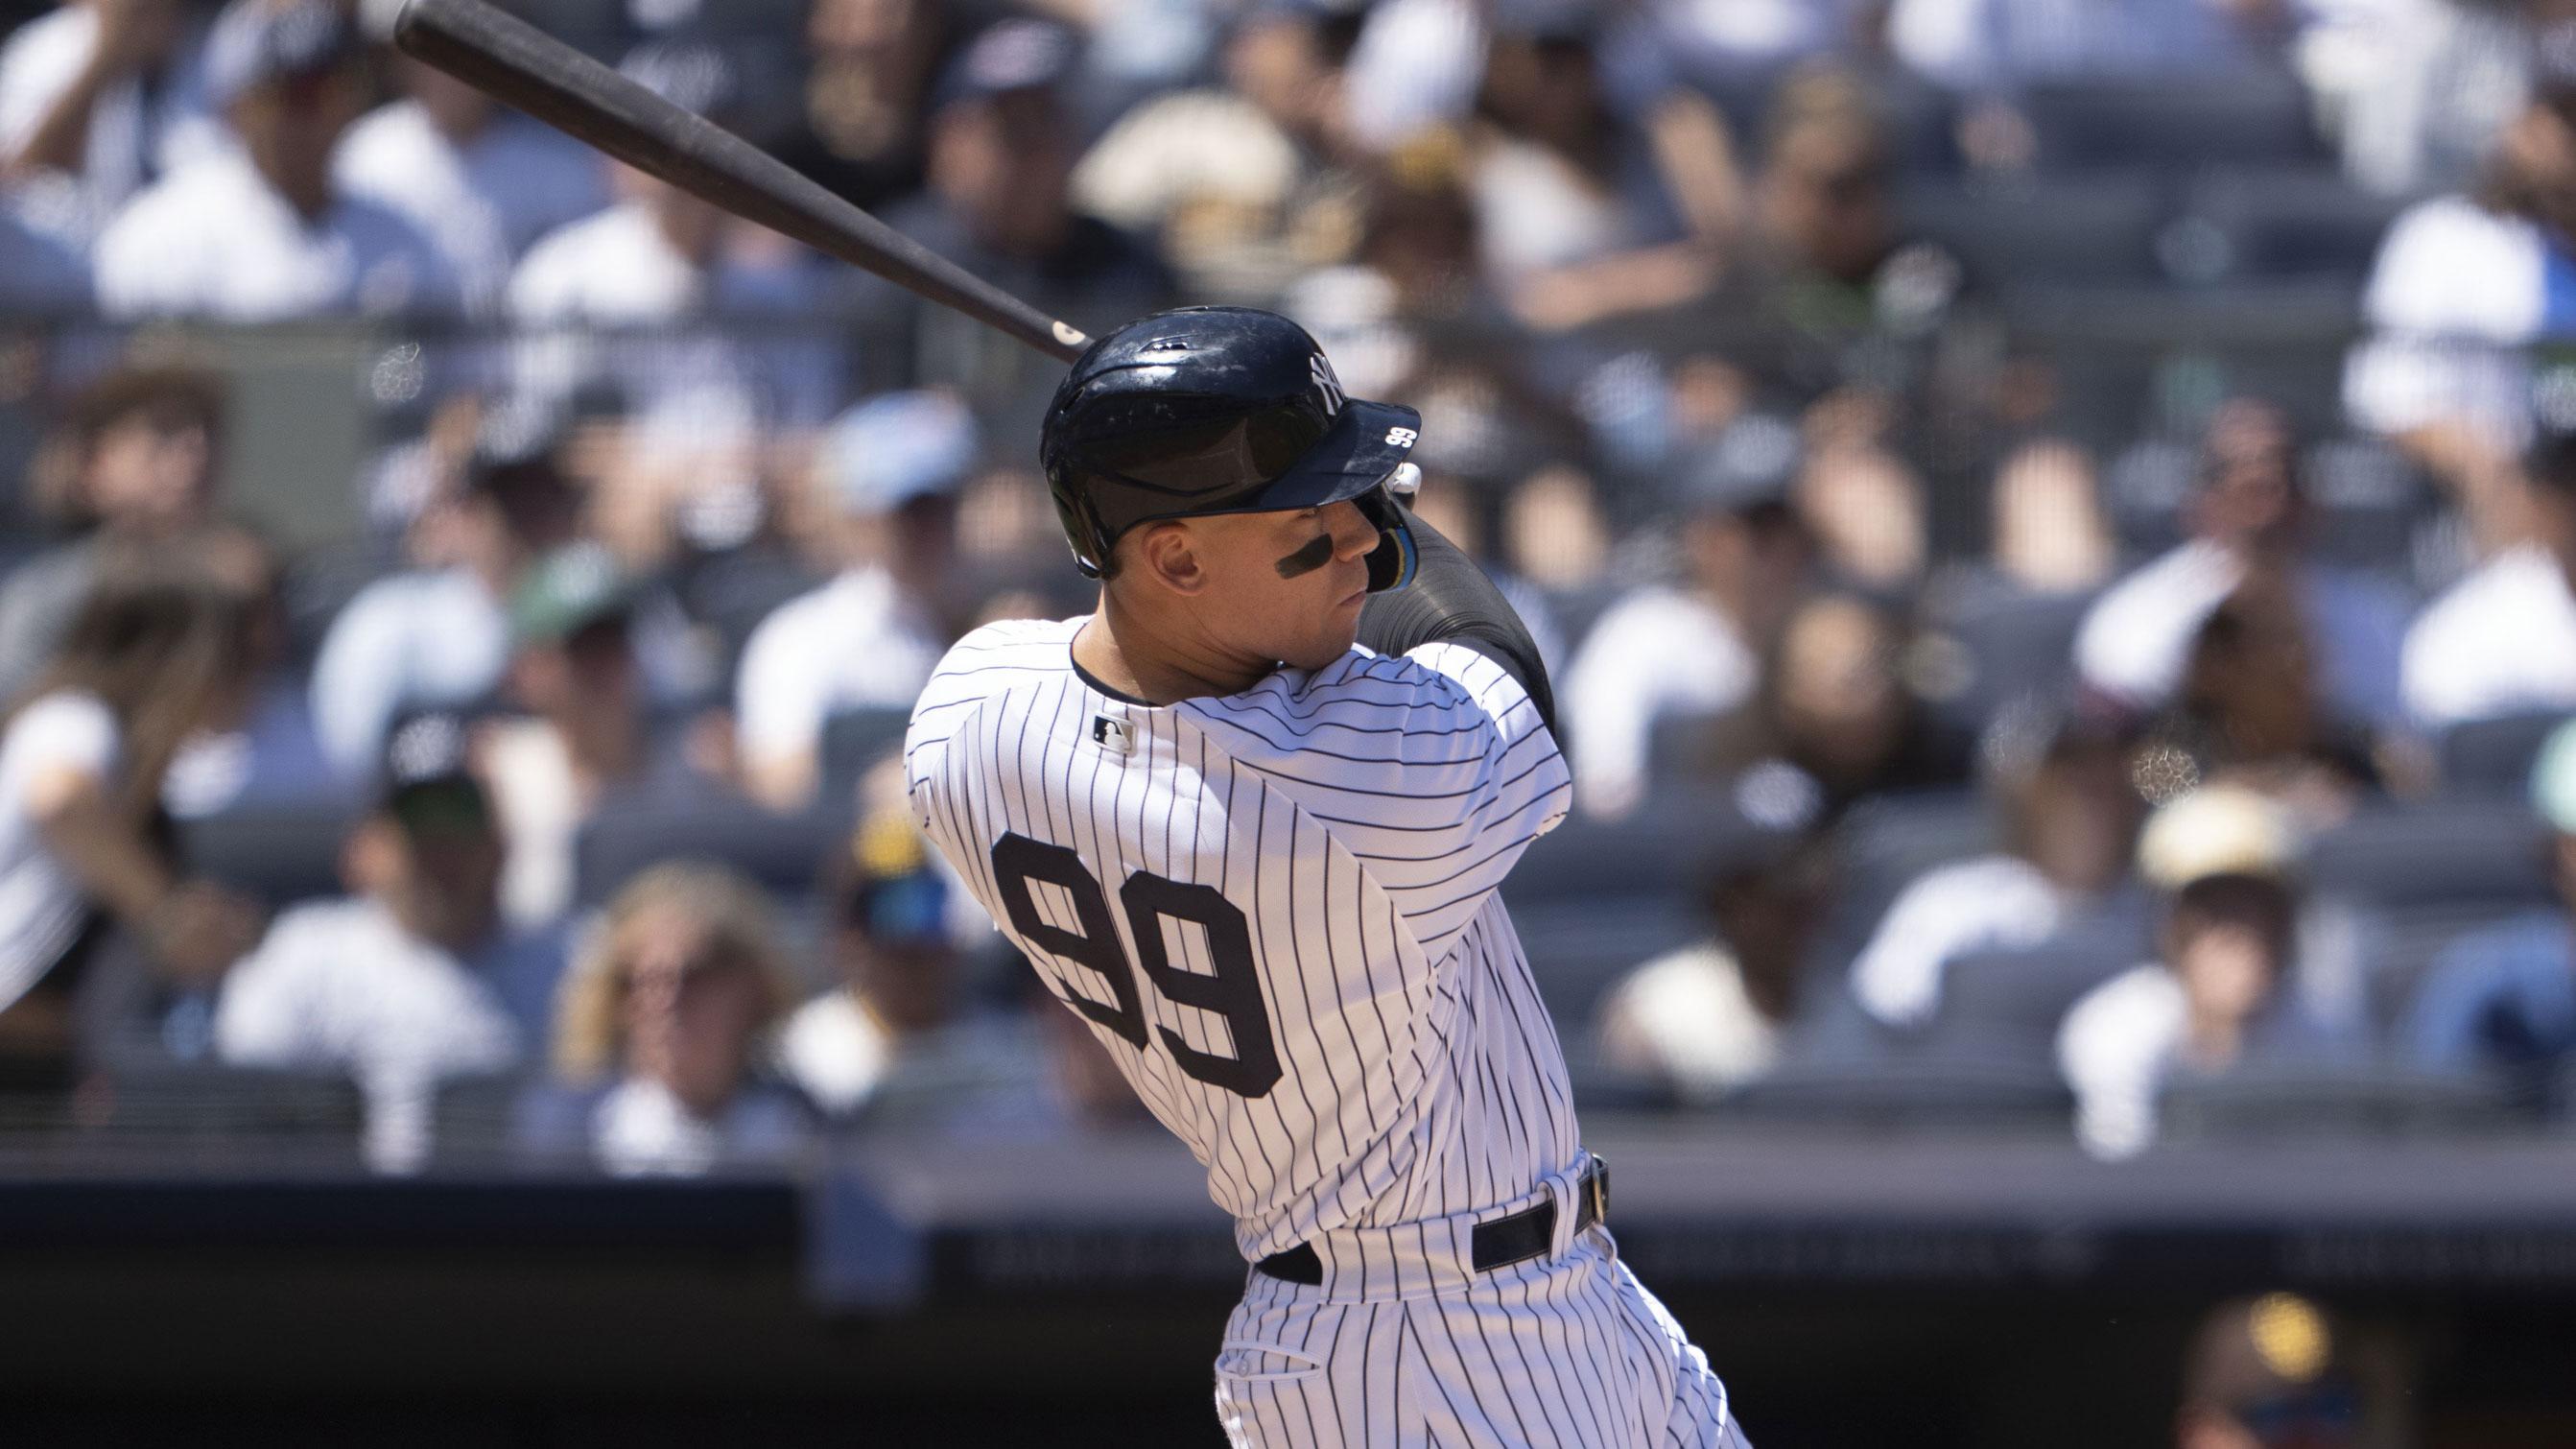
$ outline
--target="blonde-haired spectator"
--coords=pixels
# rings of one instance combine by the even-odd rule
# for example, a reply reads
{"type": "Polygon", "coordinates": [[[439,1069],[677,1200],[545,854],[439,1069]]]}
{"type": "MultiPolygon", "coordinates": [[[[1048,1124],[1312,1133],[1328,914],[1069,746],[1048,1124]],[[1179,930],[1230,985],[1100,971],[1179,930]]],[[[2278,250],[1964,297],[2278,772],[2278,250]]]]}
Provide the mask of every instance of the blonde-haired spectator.
{"type": "Polygon", "coordinates": [[[679,862],[646,870],[614,897],[562,988],[551,1061],[563,1093],[541,1104],[527,1124],[532,1146],[583,1151],[615,1176],[694,1176],[722,1166],[776,1163],[791,1155],[803,1133],[804,1113],[790,1093],[755,1079],[765,1037],[797,997],[768,902],[756,886],[720,866],[679,862]]]}

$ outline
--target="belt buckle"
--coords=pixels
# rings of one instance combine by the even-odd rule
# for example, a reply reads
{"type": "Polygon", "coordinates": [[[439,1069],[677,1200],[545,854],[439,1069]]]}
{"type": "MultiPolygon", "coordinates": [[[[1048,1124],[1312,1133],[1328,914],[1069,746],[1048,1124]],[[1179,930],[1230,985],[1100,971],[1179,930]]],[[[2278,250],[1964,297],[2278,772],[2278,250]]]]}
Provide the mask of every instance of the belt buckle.
{"type": "Polygon", "coordinates": [[[1583,1190],[1588,1198],[1594,1224],[1603,1224],[1607,1222],[1608,1210],[1609,1170],[1605,1159],[1594,1153],[1590,1158],[1590,1169],[1583,1177],[1583,1190]]]}

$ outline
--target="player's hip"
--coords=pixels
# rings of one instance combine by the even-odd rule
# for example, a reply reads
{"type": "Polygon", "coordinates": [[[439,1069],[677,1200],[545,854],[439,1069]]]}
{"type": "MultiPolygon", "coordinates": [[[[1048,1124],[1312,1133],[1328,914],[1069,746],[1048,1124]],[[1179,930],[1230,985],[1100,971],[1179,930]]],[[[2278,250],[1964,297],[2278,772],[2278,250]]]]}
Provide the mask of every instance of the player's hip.
{"type": "Polygon", "coordinates": [[[1421,1445],[1604,1449],[1678,1444],[1718,1449],[1736,1444],[1723,1387],[1671,1319],[1615,1258],[1615,1244],[1598,1228],[1561,1257],[1518,1266],[1461,1292],[1378,1302],[1325,1302],[1294,1285],[1253,1282],[1230,1321],[1216,1367],[1216,1405],[1235,1449],[1411,1449],[1421,1445]]]}
{"type": "Polygon", "coordinates": [[[1250,1278],[1252,1291],[1286,1288],[1315,1301],[1340,1303],[1385,1302],[1470,1292],[1522,1279],[1560,1258],[1608,1221],[1609,1171],[1603,1159],[1579,1151],[1570,1165],[1541,1179],[1532,1191],[1518,1199],[1465,1212],[1377,1227],[1329,1229],[1257,1261],[1250,1278]]]}

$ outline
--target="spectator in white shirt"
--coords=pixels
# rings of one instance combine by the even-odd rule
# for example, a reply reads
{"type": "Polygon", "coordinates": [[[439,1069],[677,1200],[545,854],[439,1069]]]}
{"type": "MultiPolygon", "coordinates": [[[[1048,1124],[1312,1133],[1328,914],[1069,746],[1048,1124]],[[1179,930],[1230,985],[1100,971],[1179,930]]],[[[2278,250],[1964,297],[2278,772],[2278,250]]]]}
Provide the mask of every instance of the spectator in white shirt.
{"type": "Polygon", "coordinates": [[[2304,505],[2295,441],[2287,419],[2269,404],[2238,398],[2214,411],[2203,442],[2198,482],[2186,509],[2192,538],[2113,585],[2090,609],[2075,640],[2075,661],[2083,682],[2134,709],[2150,712],[2172,702],[2183,688],[2195,638],[2218,607],[2257,570],[2277,570],[2296,593],[2313,639],[2323,695],[2343,717],[2367,726],[2385,725],[2400,720],[2399,659],[2406,610],[2400,593],[2382,580],[2310,560],[2303,546],[2304,505]]]}
{"type": "Polygon", "coordinates": [[[342,194],[330,178],[330,153],[362,103],[356,36],[340,10],[322,0],[233,0],[208,36],[208,86],[240,146],[191,162],[135,196],[108,226],[97,246],[97,280],[101,307],[117,318],[184,316],[257,323],[339,316],[452,312],[460,302],[456,279],[427,237],[401,216],[374,202],[342,194]]]}
{"type": "Polygon", "coordinates": [[[2383,240],[2362,303],[2368,334],[2347,358],[2343,387],[2345,409],[2357,426],[2387,437],[2430,470],[2463,506],[2478,544],[2491,551],[2518,543],[2527,527],[2513,462],[2532,440],[2533,348],[2576,338],[2576,21],[2544,29],[2534,42],[2535,94],[2497,136],[2476,183],[2464,192],[2421,201],[2394,221],[2383,240]]]}
{"type": "Polygon", "coordinates": [[[1944,974],[1951,962],[1979,951],[2040,945],[2072,921],[2112,907],[2128,875],[2144,802],[2131,780],[2131,731],[2098,709],[2028,700],[2007,707],[1988,730],[1980,748],[1985,790],[2002,817],[2005,849],[1933,869],[1910,883],[1898,895],[1852,965],[1851,990],[1872,1017],[1891,1027],[1918,1027],[1937,1014],[1944,974]]]}
{"type": "Polygon", "coordinates": [[[842,571],[830,583],[781,607],[754,630],[744,650],[735,696],[744,774],[752,794],[777,809],[792,809],[809,800],[818,783],[823,728],[835,713],[860,708],[908,708],[955,631],[944,599],[955,549],[956,492],[978,460],[979,440],[972,416],[952,394],[922,391],[884,395],[855,407],[828,431],[816,460],[817,484],[836,515],[831,539],[842,571]]]}
{"type": "Polygon", "coordinates": [[[404,216],[434,241],[460,284],[468,309],[481,316],[498,311],[513,265],[540,236],[600,211],[611,201],[597,156],[561,132],[504,106],[471,85],[414,59],[398,58],[393,64],[406,96],[369,113],[351,127],[334,156],[333,176],[344,193],[378,202],[404,216]]]}
{"type": "Polygon", "coordinates": [[[2164,918],[2158,958],[2106,981],[2080,1000],[2063,1023],[2056,1043],[2060,1067],[2077,1100],[2077,1136],[2087,1151],[2106,1159],[2132,1156],[2155,1141],[2162,1088],[2177,1076],[2219,1076],[2255,1055],[2305,1056],[2353,1051],[2361,1045],[2356,1026],[2329,1030],[2304,1011],[2289,984],[2300,949],[2299,835],[2285,813],[2252,793],[2217,785],[2188,794],[2160,808],[2141,841],[2141,869],[2164,895],[2164,918]]]}
{"type": "MultiPolygon", "coordinates": [[[[845,366],[838,342],[777,335],[813,321],[832,296],[831,276],[812,252],[767,230],[738,221],[715,204],[628,166],[602,161],[617,204],[547,233],[527,250],[509,279],[503,308],[523,336],[513,369],[516,390],[559,405],[585,388],[610,385],[632,411],[644,412],[672,399],[712,390],[733,392],[762,419],[811,425],[840,403],[845,366]],[[709,323],[757,319],[771,336],[755,342],[727,335],[709,323]],[[601,330],[653,334],[603,340],[590,335],[601,330]]],[[[734,128],[744,127],[753,101],[739,56],[725,48],[698,42],[653,42],[623,60],[620,72],[680,107],[734,128]]]]}
{"type": "Polygon", "coordinates": [[[1714,931],[1707,939],[1631,969],[1604,998],[1597,1027],[1601,1065],[1695,1103],[1706,1103],[1768,1073],[1779,1059],[1788,1030],[1801,1011],[1809,954],[1829,890],[1828,852],[1803,822],[1765,823],[1749,818],[1724,823],[1705,869],[1702,902],[1714,931]]]}
{"type": "Polygon", "coordinates": [[[1811,548],[1788,502],[1802,459],[1796,428],[1780,419],[1758,416],[1739,421],[1688,466],[1680,502],[1686,513],[1679,530],[1684,576],[1678,583],[1645,586],[1612,605],[1577,650],[1564,694],[1580,802],[1591,813],[1612,817],[1629,811],[1643,795],[1655,722],[1671,714],[1720,715],[1747,704],[1759,682],[1762,657],[1795,602],[1809,567],[1811,548]]]}
{"type": "Polygon", "coordinates": [[[768,1032],[795,998],[768,904],[756,887],[719,867],[679,864],[650,869],[618,892],[564,986],[552,1057],[556,1082],[528,1103],[521,1124],[522,1146],[543,1155],[583,1157],[615,1176],[693,1176],[724,1168],[782,1166],[796,1153],[806,1130],[804,1110],[791,1093],[759,1076],[768,1032]]]}
{"type": "Polygon", "coordinates": [[[484,789],[467,770],[465,731],[453,717],[431,715],[412,720],[388,743],[380,802],[347,843],[346,866],[356,895],[287,911],[226,979],[215,1017],[215,1049],[227,1063],[350,1073],[367,1100],[367,1158],[381,1171],[418,1167],[430,1145],[429,1098],[442,1079],[504,1071],[542,1038],[566,954],[560,933],[514,934],[500,923],[497,891],[504,855],[484,789]]]}
{"type": "Polygon", "coordinates": [[[12,1051],[62,1054],[70,1049],[67,981],[93,928],[119,927],[172,982],[207,983],[258,937],[259,912],[227,890],[183,878],[157,840],[154,825],[169,767],[192,735],[237,724],[249,708],[274,647],[269,572],[265,554],[238,535],[194,533],[149,543],[121,542],[103,558],[96,583],[48,665],[0,719],[0,1013],[12,1051]]]}
{"type": "Polygon", "coordinates": [[[864,819],[825,869],[826,948],[840,982],[793,1012],[780,1034],[780,1063],[790,1081],[827,1114],[844,1118],[862,1109],[907,1058],[937,1053],[960,1022],[962,958],[951,932],[950,884],[928,856],[910,814],[898,805],[864,819]]]}
{"type": "Polygon", "coordinates": [[[2426,606],[2407,633],[2403,647],[2403,684],[2406,703],[2415,721],[2428,730],[2523,712],[2576,709],[2576,518],[2576,433],[2552,429],[2536,441],[2520,467],[2531,537],[2484,563],[2426,606]]]}
{"type": "Polygon", "coordinates": [[[86,235],[158,174],[223,145],[220,127],[206,109],[196,33],[185,0],[73,0],[18,29],[0,50],[0,167],[12,182],[67,194],[72,228],[86,235]]]}

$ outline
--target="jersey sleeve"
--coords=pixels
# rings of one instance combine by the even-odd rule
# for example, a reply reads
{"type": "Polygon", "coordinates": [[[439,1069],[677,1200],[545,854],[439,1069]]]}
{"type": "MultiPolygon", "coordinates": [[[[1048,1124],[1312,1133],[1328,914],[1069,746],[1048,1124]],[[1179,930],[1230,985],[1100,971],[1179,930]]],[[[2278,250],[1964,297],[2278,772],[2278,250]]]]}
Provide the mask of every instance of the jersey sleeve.
{"type": "Polygon", "coordinates": [[[1324,824],[1387,894],[1427,953],[1435,958],[1471,922],[1532,841],[1563,820],[1570,796],[1570,774],[1556,743],[1524,688],[1494,660],[1468,647],[1434,642],[1398,659],[1356,655],[1281,701],[1292,708],[1274,719],[1262,691],[1242,696],[1226,722],[1260,737],[1261,748],[1235,750],[1236,762],[1257,770],[1324,824]]]}

